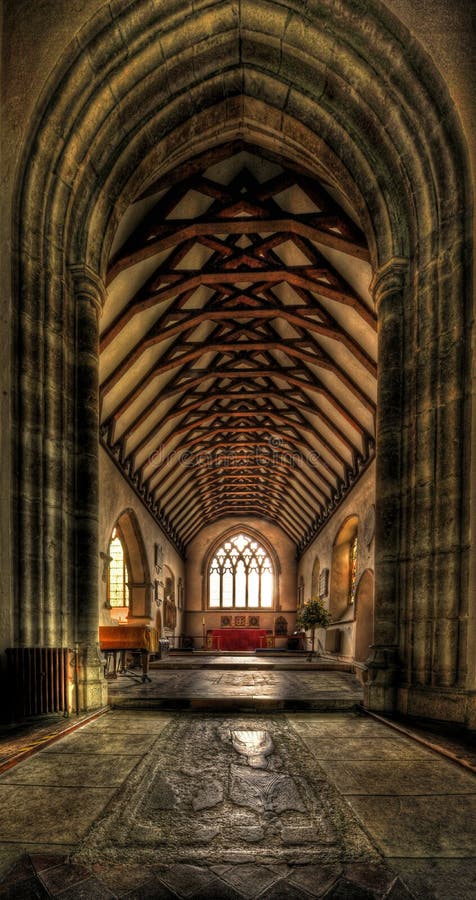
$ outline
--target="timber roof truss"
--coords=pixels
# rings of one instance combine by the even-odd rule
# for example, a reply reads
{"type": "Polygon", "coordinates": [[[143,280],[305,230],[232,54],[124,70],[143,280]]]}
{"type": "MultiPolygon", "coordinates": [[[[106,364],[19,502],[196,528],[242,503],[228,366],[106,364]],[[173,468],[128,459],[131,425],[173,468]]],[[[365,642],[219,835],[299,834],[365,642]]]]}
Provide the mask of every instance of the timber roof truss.
{"type": "Polygon", "coordinates": [[[311,541],[373,456],[375,436],[376,368],[376,316],[368,290],[370,275],[369,256],[363,232],[327,186],[255,148],[237,144],[203,155],[168,178],[159,179],[134,203],[110,262],[107,299],[101,325],[101,436],[104,446],[181,552],[202,526],[223,516],[261,516],[277,522],[302,550],[311,541]]]}

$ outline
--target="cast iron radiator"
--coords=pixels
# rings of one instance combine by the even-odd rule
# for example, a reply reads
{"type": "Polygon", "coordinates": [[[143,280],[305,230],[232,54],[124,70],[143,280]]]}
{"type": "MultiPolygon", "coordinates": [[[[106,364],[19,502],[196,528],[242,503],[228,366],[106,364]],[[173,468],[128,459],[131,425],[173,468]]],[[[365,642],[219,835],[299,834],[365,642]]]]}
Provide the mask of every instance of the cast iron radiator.
{"type": "Polygon", "coordinates": [[[69,658],[71,651],[66,648],[25,647],[27,648],[7,648],[9,697],[13,720],[48,713],[61,712],[68,716],[68,676],[70,665],[69,658]]]}

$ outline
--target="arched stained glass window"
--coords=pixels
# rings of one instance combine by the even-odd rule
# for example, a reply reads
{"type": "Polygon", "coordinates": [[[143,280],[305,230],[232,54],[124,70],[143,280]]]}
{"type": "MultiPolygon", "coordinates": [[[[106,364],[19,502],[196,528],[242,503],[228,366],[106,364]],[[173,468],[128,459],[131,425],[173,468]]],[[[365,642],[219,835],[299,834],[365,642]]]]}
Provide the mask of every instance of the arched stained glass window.
{"type": "Polygon", "coordinates": [[[108,587],[108,602],[111,607],[124,607],[129,605],[129,600],[127,584],[129,579],[123,545],[117,528],[115,528],[112,534],[112,538],[109,547],[109,554],[110,560],[109,564],[108,587]]]}
{"type": "Polygon", "coordinates": [[[260,544],[258,540],[241,533],[223,542],[213,556],[208,573],[209,579],[209,608],[238,608],[259,607],[267,609],[273,609],[274,574],[273,565],[267,551],[260,544]]]}
{"type": "Polygon", "coordinates": [[[355,600],[356,590],[357,562],[358,542],[357,533],[350,543],[349,554],[349,602],[353,604],[355,600]]]}

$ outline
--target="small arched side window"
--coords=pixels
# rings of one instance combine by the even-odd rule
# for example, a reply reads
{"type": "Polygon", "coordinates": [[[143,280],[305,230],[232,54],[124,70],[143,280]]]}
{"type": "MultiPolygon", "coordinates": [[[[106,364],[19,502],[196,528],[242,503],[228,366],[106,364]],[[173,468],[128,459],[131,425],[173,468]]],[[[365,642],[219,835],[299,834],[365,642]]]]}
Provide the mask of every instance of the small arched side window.
{"type": "Polygon", "coordinates": [[[108,591],[107,596],[109,607],[129,607],[129,601],[128,585],[129,577],[124,549],[119,530],[116,526],[113,531],[108,551],[110,559],[108,574],[108,591]]]}

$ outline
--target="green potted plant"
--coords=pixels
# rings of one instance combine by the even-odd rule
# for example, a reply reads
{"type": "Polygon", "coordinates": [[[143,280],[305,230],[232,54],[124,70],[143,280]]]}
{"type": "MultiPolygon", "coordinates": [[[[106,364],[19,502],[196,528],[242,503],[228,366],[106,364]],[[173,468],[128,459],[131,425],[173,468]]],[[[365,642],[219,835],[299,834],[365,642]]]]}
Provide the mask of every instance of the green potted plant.
{"type": "Polygon", "coordinates": [[[309,662],[315,654],[315,632],[316,628],[327,628],[331,621],[331,617],[329,612],[320,598],[316,597],[307,601],[304,605],[298,612],[296,621],[298,628],[304,631],[312,631],[312,644],[311,651],[308,657],[309,662]]]}

